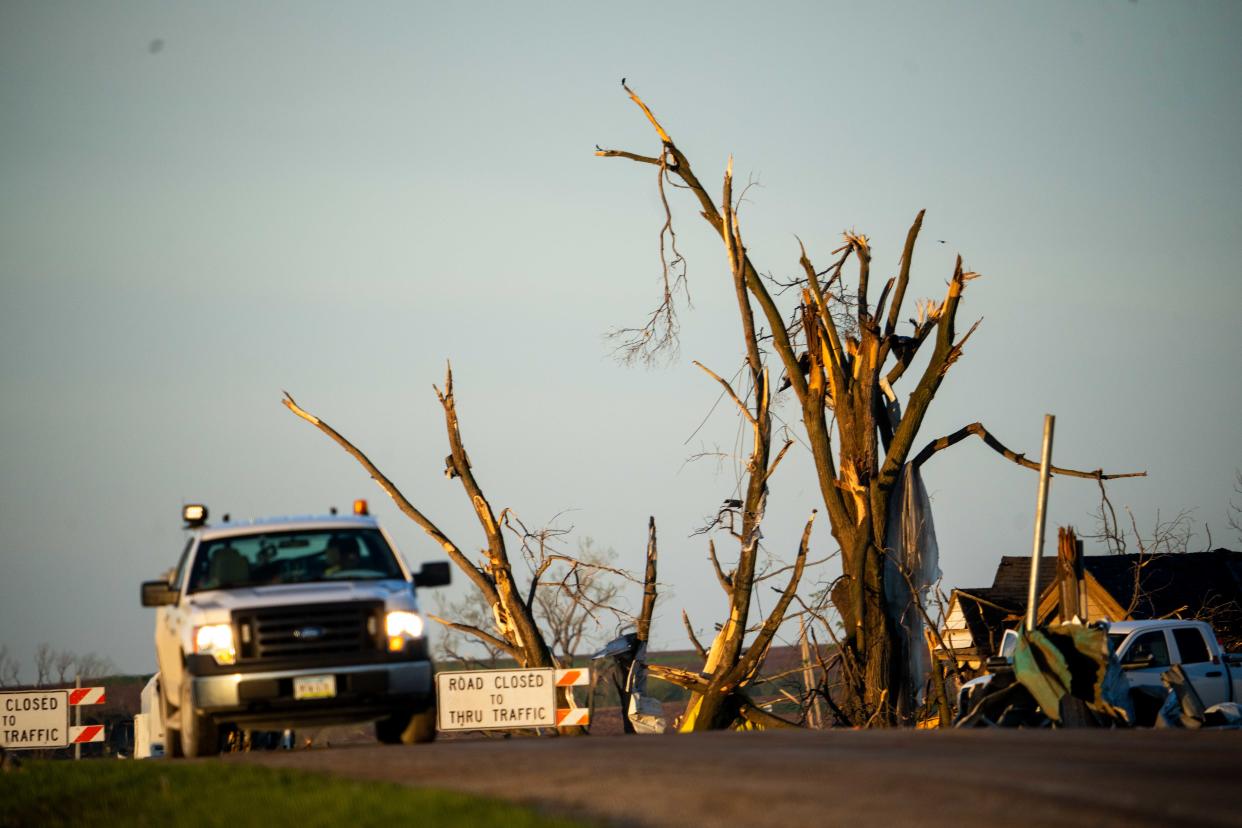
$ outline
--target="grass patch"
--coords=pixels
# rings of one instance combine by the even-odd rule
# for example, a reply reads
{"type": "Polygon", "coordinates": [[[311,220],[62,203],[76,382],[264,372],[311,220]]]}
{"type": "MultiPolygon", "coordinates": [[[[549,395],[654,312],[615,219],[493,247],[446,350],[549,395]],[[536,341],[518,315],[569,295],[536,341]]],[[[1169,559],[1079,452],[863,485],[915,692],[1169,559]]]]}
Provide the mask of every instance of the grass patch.
{"type": "Polygon", "coordinates": [[[584,824],[547,816],[519,806],[447,791],[409,788],[395,784],[357,781],[307,772],[216,762],[188,763],[165,761],[28,761],[16,772],[0,774],[0,826],[104,826],[127,828],[138,826],[255,826],[296,825],[300,828],[320,826],[458,826],[503,825],[510,828],[570,828],[584,824]]]}

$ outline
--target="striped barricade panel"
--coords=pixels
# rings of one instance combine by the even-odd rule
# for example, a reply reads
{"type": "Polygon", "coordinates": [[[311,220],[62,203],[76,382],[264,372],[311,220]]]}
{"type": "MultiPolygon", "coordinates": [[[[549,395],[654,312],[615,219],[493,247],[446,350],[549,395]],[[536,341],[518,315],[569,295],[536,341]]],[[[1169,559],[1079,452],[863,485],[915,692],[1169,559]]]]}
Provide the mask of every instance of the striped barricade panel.
{"type": "Polygon", "coordinates": [[[585,668],[556,669],[555,686],[559,687],[580,686],[584,686],[590,684],[590,670],[585,668]]]}
{"type": "Polygon", "coordinates": [[[557,726],[584,726],[589,724],[589,708],[559,708],[556,712],[556,718],[557,726]]]}
{"type": "Polygon", "coordinates": [[[106,703],[105,687],[100,686],[98,687],[89,687],[75,688],[69,691],[69,704],[72,706],[101,704],[106,703]]]}
{"type": "Polygon", "coordinates": [[[74,744],[98,742],[103,742],[105,738],[105,729],[103,725],[84,725],[69,727],[70,744],[74,744]]]}

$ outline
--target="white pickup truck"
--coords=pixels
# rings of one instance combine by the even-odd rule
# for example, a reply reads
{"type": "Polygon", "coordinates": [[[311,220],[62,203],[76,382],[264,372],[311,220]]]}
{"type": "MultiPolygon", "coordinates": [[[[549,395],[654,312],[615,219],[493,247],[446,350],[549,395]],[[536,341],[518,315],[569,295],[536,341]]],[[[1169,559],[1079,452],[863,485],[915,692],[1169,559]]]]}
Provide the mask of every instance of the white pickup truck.
{"type": "Polygon", "coordinates": [[[155,629],[160,714],[167,731],[167,754],[192,757],[216,753],[229,729],[276,730],[303,726],[374,720],[378,740],[391,743],[427,742],[435,737],[435,701],[431,662],[414,588],[447,585],[450,576],[447,562],[426,563],[413,574],[360,500],[351,514],[206,525],[206,507],[188,505],[182,514],[191,535],[176,567],[166,579],[142,583],[142,605],[156,608],[155,629]]]}
{"type": "Polygon", "coordinates": [[[1146,691],[1149,696],[1162,698],[1166,692],[1160,676],[1174,664],[1178,664],[1206,708],[1220,703],[1242,701],[1242,655],[1226,654],[1220,646],[1210,625],[1200,621],[1167,619],[1157,620],[1116,622],[1109,625],[1108,632],[1110,642],[1135,697],[1135,690],[1146,691]]]}
{"type": "MultiPolygon", "coordinates": [[[[1135,702],[1138,725],[1151,724],[1160,701],[1167,693],[1160,676],[1173,665],[1178,663],[1206,708],[1221,702],[1242,702],[1242,655],[1224,653],[1209,623],[1190,620],[1165,619],[1112,622],[1107,624],[1110,646],[1123,671],[1135,702]]],[[[962,685],[958,694],[958,716],[964,715],[992,682],[992,674],[985,674],[962,685]]],[[[999,669],[1010,663],[1018,637],[1017,631],[1005,632],[1000,650],[990,667],[999,669]]]]}

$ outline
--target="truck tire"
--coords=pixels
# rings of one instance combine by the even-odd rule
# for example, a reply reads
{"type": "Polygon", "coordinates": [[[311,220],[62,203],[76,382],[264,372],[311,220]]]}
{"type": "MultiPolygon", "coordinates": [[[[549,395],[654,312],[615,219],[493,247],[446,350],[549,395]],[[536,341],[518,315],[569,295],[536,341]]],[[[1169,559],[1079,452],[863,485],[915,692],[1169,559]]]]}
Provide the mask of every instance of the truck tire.
{"type": "Polygon", "coordinates": [[[387,718],[376,721],[375,729],[376,736],[379,741],[386,744],[412,744],[433,742],[436,737],[436,708],[434,704],[421,711],[415,712],[399,712],[387,718]]]}
{"type": "Polygon", "coordinates": [[[195,758],[209,756],[218,754],[220,748],[219,729],[209,717],[198,715],[194,708],[191,696],[191,681],[183,678],[181,689],[179,710],[180,717],[179,741],[181,754],[187,758],[195,758]]]}

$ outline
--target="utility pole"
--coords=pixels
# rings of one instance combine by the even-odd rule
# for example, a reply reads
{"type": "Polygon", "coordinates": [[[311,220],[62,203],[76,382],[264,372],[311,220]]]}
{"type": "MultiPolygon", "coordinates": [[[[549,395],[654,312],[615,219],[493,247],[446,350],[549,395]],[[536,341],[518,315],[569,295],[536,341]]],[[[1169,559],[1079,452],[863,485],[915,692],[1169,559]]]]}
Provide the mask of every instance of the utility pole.
{"type": "Polygon", "coordinates": [[[1052,414],[1045,414],[1043,440],[1036,509],[1036,515],[1025,627],[1027,632],[1033,631],[1036,625],[1037,608],[1039,597],[1039,571],[1044,539],[1053,437],[1055,418],[1052,414]]]}

